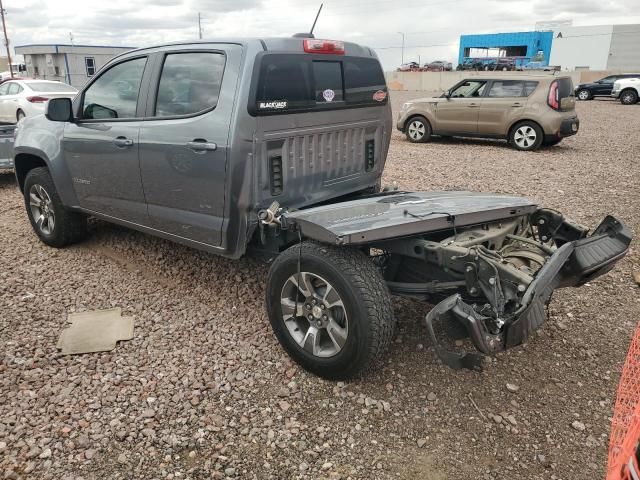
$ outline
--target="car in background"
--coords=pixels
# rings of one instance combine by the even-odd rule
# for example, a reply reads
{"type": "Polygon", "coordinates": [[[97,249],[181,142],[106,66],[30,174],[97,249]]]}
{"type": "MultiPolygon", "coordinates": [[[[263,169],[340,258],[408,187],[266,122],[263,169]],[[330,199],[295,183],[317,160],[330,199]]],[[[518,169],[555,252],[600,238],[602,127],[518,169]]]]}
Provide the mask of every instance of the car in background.
{"type": "Polygon", "coordinates": [[[452,71],[453,69],[452,63],[440,60],[435,61],[431,62],[424,65],[424,71],[452,71]]]}
{"type": "Polygon", "coordinates": [[[432,135],[507,139],[514,148],[525,151],[535,150],[543,145],[548,146],[557,144],[565,137],[577,134],[579,127],[579,120],[575,110],[575,100],[571,76],[562,76],[513,74],[494,78],[469,78],[458,83],[439,97],[418,99],[404,104],[397,120],[397,129],[405,133],[409,142],[420,143],[428,142],[432,135]]]}
{"type": "Polygon", "coordinates": [[[480,60],[471,58],[467,58],[460,64],[456,68],[457,71],[475,71],[484,70],[484,63],[480,60]]]}
{"type": "Polygon", "coordinates": [[[556,66],[551,66],[541,61],[530,61],[525,65],[521,68],[525,71],[547,71],[545,72],[552,71],[558,71],[561,69],[556,66]]]}
{"type": "Polygon", "coordinates": [[[514,59],[508,58],[500,58],[491,60],[484,64],[484,71],[512,71],[516,70],[516,63],[514,59]]]}
{"type": "Polygon", "coordinates": [[[420,71],[422,70],[420,66],[417,62],[407,62],[409,63],[404,63],[396,70],[399,72],[413,72],[420,71]]]}
{"type": "Polygon", "coordinates": [[[25,117],[44,113],[45,102],[52,98],[73,98],[77,93],[77,89],[67,84],[55,81],[39,80],[14,80],[5,82],[0,85],[0,122],[12,123],[16,123],[25,117]]]}
{"type": "Polygon", "coordinates": [[[616,80],[612,88],[611,96],[620,100],[621,103],[625,105],[632,105],[638,102],[640,98],[640,78],[634,78],[628,78],[616,80]]]}
{"type": "Polygon", "coordinates": [[[610,75],[594,82],[588,83],[583,83],[576,86],[575,91],[577,99],[583,101],[590,100],[597,96],[611,96],[614,84],[618,80],[633,78],[640,78],[640,73],[626,73],[622,74],[610,75]]]}

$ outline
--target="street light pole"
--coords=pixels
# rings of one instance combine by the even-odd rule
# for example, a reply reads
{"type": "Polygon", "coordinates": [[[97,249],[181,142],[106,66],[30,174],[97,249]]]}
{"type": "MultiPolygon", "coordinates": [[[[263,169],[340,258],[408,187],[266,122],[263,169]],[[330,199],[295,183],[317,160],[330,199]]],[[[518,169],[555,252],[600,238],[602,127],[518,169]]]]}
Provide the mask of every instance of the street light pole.
{"type": "Polygon", "coordinates": [[[402,37],[401,57],[401,64],[404,64],[404,57],[405,39],[405,34],[402,32],[398,32],[402,37]]]}
{"type": "Polygon", "coordinates": [[[202,39],[203,37],[202,27],[201,22],[201,14],[202,13],[198,12],[198,29],[199,39],[202,39]]]}
{"type": "Polygon", "coordinates": [[[11,58],[9,42],[7,34],[5,19],[5,11],[2,4],[2,0],[0,0],[0,13],[2,20],[2,24],[4,35],[5,43],[7,51],[7,58],[9,66],[10,76],[13,79],[13,73],[12,62],[11,58]]]}

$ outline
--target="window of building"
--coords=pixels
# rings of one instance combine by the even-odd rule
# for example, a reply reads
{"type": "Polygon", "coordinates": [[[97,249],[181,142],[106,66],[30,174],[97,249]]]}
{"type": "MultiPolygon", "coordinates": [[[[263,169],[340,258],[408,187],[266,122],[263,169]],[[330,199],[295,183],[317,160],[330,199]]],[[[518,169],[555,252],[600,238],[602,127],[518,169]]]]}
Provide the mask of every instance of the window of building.
{"type": "Polygon", "coordinates": [[[92,77],[95,73],[96,69],[95,65],[95,61],[94,57],[85,57],[85,63],[86,73],[87,77],[92,77]]]}
{"type": "Polygon", "coordinates": [[[215,107],[217,103],[222,81],[225,62],[225,56],[217,53],[201,52],[170,54],[165,58],[157,94],[155,116],[161,117],[183,115],[187,115],[205,111],[215,107]]]}

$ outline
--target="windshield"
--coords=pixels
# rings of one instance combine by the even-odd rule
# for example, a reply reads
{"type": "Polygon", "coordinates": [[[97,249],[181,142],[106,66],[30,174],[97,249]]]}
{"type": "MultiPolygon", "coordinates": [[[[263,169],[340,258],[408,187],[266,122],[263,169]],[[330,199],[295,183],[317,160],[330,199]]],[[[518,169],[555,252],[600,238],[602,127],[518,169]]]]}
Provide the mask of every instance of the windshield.
{"type": "Polygon", "coordinates": [[[53,82],[25,82],[28,87],[32,90],[37,92],[68,93],[77,93],[77,90],[73,87],[69,85],[63,83],[53,82]]]}

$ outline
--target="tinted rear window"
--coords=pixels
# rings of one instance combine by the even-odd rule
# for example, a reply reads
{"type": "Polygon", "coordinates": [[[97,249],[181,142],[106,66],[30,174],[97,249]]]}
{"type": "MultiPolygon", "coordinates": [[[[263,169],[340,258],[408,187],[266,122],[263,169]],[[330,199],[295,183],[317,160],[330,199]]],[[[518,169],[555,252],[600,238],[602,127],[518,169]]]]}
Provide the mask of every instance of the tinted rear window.
{"type": "Polygon", "coordinates": [[[259,78],[257,83],[255,101],[250,103],[250,112],[255,114],[280,113],[346,108],[357,106],[378,105],[387,103],[384,75],[377,59],[356,57],[333,57],[329,59],[325,56],[304,54],[265,54],[259,61],[259,78]],[[376,95],[379,90],[385,94],[376,95]]]}

